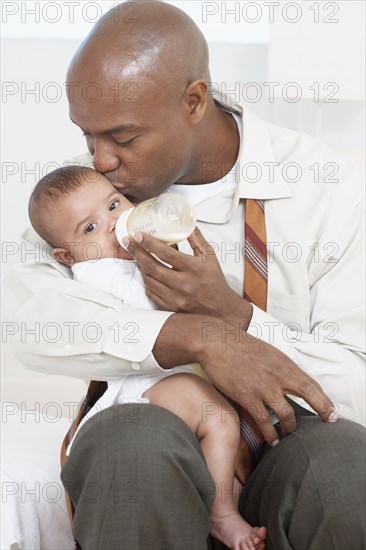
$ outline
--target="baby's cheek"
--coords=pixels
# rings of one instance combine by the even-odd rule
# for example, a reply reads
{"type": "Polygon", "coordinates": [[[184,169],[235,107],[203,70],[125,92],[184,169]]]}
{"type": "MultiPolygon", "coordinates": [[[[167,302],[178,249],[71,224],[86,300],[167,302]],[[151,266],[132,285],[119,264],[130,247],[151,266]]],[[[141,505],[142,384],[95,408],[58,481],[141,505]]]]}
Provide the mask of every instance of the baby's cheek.
{"type": "Polygon", "coordinates": [[[78,249],[77,253],[80,259],[77,261],[95,261],[104,257],[108,257],[103,254],[103,246],[98,242],[91,239],[90,241],[81,245],[77,247],[78,249]]]}

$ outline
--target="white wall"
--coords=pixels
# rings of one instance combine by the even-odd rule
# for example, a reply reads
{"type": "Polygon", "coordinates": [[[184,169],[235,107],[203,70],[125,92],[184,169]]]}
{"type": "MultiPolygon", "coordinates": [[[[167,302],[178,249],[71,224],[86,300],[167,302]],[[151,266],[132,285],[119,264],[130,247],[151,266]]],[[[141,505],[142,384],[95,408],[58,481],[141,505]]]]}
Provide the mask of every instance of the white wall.
{"type": "MultiPolygon", "coordinates": [[[[48,12],[42,14],[43,2],[39,3],[39,13],[32,14],[26,10],[35,9],[36,2],[2,2],[2,7],[7,9],[3,33],[2,62],[2,197],[1,226],[3,243],[18,243],[20,231],[27,225],[27,203],[32,187],[47,169],[61,164],[64,160],[84,151],[85,147],[81,133],[68,119],[67,103],[63,86],[67,65],[80,40],[91,27],[98,10],[91,4],[97,4],[104,12],[109,2],[75,2],[74,23],[65,21],[67,4],[60,2],[48,2],[48,12]],[[60,22],[49,22],[57,13],[57,5],[61,8],[60,22]],[[11,15],[11,6],[20,8],[11,15]],[[81,12],[89,4],[88,11],[81,12]]],[[[282,67],[280,51],[292,50],[295,38],[290,36],[284,41],[285,32],[296,33],[296,24],[285,20],[281,5],[274,21],[270,21],[263,2],[253,3],[262,8],[262,15],[256,23],[247,22],[259,15],[251,11],[242,12],[245,2],[197,2],[173,2],[192,14],[210,42],[212,81],[235,97],[246,99],[249,107],[269,121],[304,131],[338,147],[353,148],[356,159],[363,144],[363,115],[364,105],[358,88],[353,98],[351,92],[336,103],[316,102],[305,93],[303,99],[295,103],[283,98],[282,91],[292,74],[285,71],[288,61],[282,67]],[[265,84],[271,80],[280,82],[280,92],[272,103],[265,84]],[[275,53],[277,66],[272,62],[275,53]]],[[[34,402],[46,403],[50,401],[77,401],[85,389],[82,382],[60,377],[46,377],[25,372],[12,356],[8,345],[3,345],[2,374],[3,378],[2,399],[17,402],[26,401],[30,408],[34,402]]],[[[361,15],[351,7],[351,11],[347,11],[347,31],[341,22],[331,29],[332,36],[339,34],[343,56],[347,59],[347,37],[357,30],[359,43],[364,43],[363,31],[356,25],[361,15]]],[[[363,58],[352,50],[352,73],[358,76],[364,72],[363,58]]],[[[7,274],[14,263],[22,259],[18,253],[3,259],[3,275],[7,274]]],[[[307,27],[302,29],[303,39],[311,43],[315,23],[308,18],[307,27]]],[[[326,62],[336,64],[339,59],[338,52],[330,49],[326,62]]],[[[327,26],[324,25],[323,49],[327,47],[327,26]]],[[[298,2],[302,9],[308,9],[310,3],[298,2]]],[[[318,53],[312,49],[314,64],[318,53]]],[[[296,75],[301,80],[301,66],[296,75]]],[[[345,9],[346,2],[337,2],[345,9]]],[[[290,11],[285,17],[293,17],[290,11]]]]}
{"type": "MultiPolygon", "coordinates": [[[[114,7],[119,2],[109,0],[93,2],[88,0],[70,1],[55,0],[46,2],[33,1],[11,2],[3,1],[2,20],[5,24],[3,32],[3,38],[44,38],[51,39],[82,40],[102,15],[114,7]]],[[[254,44],[269,42],[270,21],[266,15],[266,7],[262,15],[257,21],[257,10],[252,8],[246,9],[236,1],[209,1],[183,0],[166,2],[184,10],[197,24],[210,42],[224,42],[254,44]]],[[[138,18],[138,6],[131,0],[122,13],[122,17],[132,23],[138,18]]],[[[258,1],[258,6],[264,3],[258,1]]]]}

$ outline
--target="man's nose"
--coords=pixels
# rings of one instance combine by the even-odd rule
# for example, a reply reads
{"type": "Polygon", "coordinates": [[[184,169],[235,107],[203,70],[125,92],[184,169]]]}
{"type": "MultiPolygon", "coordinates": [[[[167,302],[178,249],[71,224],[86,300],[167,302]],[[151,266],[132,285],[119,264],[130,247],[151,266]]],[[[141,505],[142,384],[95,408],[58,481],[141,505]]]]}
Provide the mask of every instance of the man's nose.
{"type": "Polygon", "coordinates": [[[119,159],[113,152],[109,144],[103,141],[95,140],[94,147],[93,158],[93,162],[95,169],[99,172],[103,173],[109,172],[115,170],[119,167],[120,163],[119,159]]]}

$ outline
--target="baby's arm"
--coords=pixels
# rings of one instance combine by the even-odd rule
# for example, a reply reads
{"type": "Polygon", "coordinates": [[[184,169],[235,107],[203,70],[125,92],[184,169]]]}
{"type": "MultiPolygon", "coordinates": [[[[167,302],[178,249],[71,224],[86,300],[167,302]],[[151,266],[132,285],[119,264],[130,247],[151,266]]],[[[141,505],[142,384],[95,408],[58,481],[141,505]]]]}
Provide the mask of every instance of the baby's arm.
{"type": "Polygon", "coordinates": [[[136,261],[126,260],[120,260],[116,258],[103,258],[96,261],[82,262],[73,266],[72,270],[74,275],[74,279],[90,287],[109,293],[123,301],[124,305],[145,309],[156,309],[154,305],[146,296],[142,278],[136,265],[136,261]]]}

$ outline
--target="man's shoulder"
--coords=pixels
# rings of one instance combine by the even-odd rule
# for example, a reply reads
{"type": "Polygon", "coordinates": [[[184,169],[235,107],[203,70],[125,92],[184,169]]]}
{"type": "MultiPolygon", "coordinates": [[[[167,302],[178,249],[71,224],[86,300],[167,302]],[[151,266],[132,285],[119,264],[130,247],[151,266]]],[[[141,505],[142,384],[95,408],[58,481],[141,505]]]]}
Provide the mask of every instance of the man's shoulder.
{"type": "Polygon", "coordinates": [[[267,138],[276,158],[280,162],[294,155],[302,156],[308,156],[310,151],[318,155],[320,150],[324,153],[329,153],[331,148],[305,133],[272,123],[257,115],[243,102],[235,102],[230,96],[216,92],[215,97],[215,101],[229,111],[237,113],[243,117],[243,128],[246,140],[250,140],[254,135],[259,136],[263,140],[267,138]]]}
{"type": "MultiPolygon", "coordinates": [[[[365,180],[364,165],[362,161],[362,155],[360,150],[348,150],[330,146],[307,134],[267,123],[267,129],[275,157],[280,164],[281,172],[290,178],[299,179],[299,187],[303,187],[304,191],[311,187],[328,196],[338,196],[340,200],[344,199],[344,206],[348,205],[351,210],[362,203],[365,196],[365,180]]],[[[291,187],[296,188],[298,182],[294,181],[291,187]]]]}
{"type": "Polygon", "coordinates": [[[243,118],[245,138],[248,142],[254,137],[255,140],[259,136],[268,143],[267,152],[271,156],[270,160],[275,162],[278,166],[281,174],[290,187],[295,193],[302,190],[304,192],[309,191],[310,187],[322,195],[338,195],[344,198],[349,207],[360,206],[365,196],[364,153],[359,149],[353,149],[349,150],[332,147],[308,134],[268,122],[253,113],[246,105],[233,102],[226,97],[221,96],[217,98],[226,108],[242,114],[243,118]]]}

